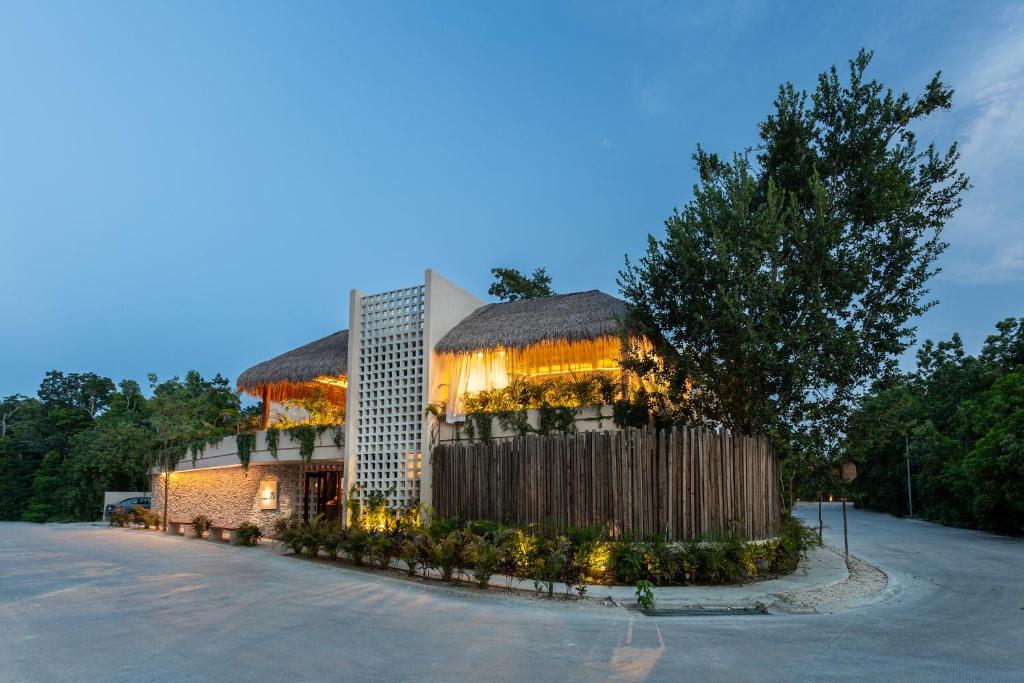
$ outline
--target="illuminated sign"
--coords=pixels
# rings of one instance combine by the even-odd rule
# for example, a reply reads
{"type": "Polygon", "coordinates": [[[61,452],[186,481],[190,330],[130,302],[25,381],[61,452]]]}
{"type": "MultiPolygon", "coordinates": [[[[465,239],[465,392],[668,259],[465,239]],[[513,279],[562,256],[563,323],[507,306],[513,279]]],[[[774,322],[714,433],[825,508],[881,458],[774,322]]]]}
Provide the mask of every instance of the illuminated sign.
{"type": "Polygon", "coordinates": [[[278,510],[278,482],[275,480],[270,480],[261,482],[259,492],[260,510],[278,510]]]}

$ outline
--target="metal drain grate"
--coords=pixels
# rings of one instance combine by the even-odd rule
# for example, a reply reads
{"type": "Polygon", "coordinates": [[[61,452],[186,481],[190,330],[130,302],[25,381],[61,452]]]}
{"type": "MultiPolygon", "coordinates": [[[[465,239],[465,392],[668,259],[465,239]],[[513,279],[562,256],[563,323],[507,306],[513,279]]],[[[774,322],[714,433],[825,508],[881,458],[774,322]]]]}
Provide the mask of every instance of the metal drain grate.
{"type": "Polygon", "coordinates": [[[757,607],[732,608],[726,607],[696,607],[664,608],[657,608],[650,610],[641,610],[644,615],[652,617],[695,616],[760,616],[769,614],[766,609],[757,607]]]}

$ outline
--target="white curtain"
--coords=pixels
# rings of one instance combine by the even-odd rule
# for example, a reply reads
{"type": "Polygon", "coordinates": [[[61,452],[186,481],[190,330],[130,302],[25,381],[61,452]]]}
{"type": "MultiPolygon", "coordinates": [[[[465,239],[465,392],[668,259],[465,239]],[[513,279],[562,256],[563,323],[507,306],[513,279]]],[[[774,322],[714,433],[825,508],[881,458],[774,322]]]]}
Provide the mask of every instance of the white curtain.
{"type": "Polygon", "coordinates": [[[576,375],[597,370],[615,370],[619,368],[621,341],[617,336],[593,340],[571,342],[566,340],[539,343],[523,349],[489,349],[460,354],[445,354],[441,357],[443,377],[447,377],[447,422],[451,423],[465,421],[465,396],[469,394],[508,387],[510,377],[518,375],[539,380],[576,375]]]}

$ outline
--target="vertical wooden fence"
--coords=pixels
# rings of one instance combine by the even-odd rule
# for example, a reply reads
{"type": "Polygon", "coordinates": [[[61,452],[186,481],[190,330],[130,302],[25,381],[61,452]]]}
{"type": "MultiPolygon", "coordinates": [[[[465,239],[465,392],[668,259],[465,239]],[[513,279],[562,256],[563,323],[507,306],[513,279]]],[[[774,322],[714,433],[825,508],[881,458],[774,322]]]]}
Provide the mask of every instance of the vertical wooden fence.
{"type": "Polygon", "coordinates": [[[725,431],[679,426],[670,430],[634,429],[561,435],[533,435],[492,441],[445,443],[432,449],[433,506],[440,515],[517,524],[555,523],[559,528],[605,526],[614,537],[629,533],[647,535],[662,534],[671,541],[733,531],[755,540],[776,534],[780,516],[778,461],[765,436],[734,436],[725,431]]]}

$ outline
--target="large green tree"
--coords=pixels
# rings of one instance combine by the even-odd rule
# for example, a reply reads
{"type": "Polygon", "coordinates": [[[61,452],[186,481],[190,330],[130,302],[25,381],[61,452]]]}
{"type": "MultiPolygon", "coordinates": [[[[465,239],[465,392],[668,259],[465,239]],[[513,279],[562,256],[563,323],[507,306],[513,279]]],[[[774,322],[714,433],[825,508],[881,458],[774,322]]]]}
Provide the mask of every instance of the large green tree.
{"type": "Polygon", "coordinates": [[[726,160],[699,148],[694,156],[701,177],[690,201],[666,220],[664,238],[649,237],[647,252],[635,263],[628,261],[619,279],[624,296],[633,304],[633,326],[663,340],[658,366],[643,358],[632,360],[636,370],[658,372],[668,381],[679,416],[690,421],[720,424],[740,432],[769,432],[787,452],[791,466],[828,451],[842,432],[853,399],[873,381],[892,371],[899,355],[913,342],[913,319],[931,306],[926,285],[945,246],[940,237],[943,226],[958,208],[969,180],[956,168],[959,156],[955,144],[941,153],[933,143],[921,148],[912,129],[929,114],[951,107],[952,91],[936,75],[918,97],[893,92],[865,75],[872,55],[862,51],[850,64],[845,80],[835,67],[820,75],[816,89],[809,95],[790,84],[781,87],[772,112],[759,126],[761,143],[753,157],[745,152],[726,160]]]}
{"type": "Polygon", "coordinates": [[[544,267],[537,267],[530,276],[526,276],[516,269],[498,267],[490,269],[495,279],[489,288],[488,293],[504,301],[510,301],[554,295],[555,293],[551,286],[551,278],[544,267]]]}

